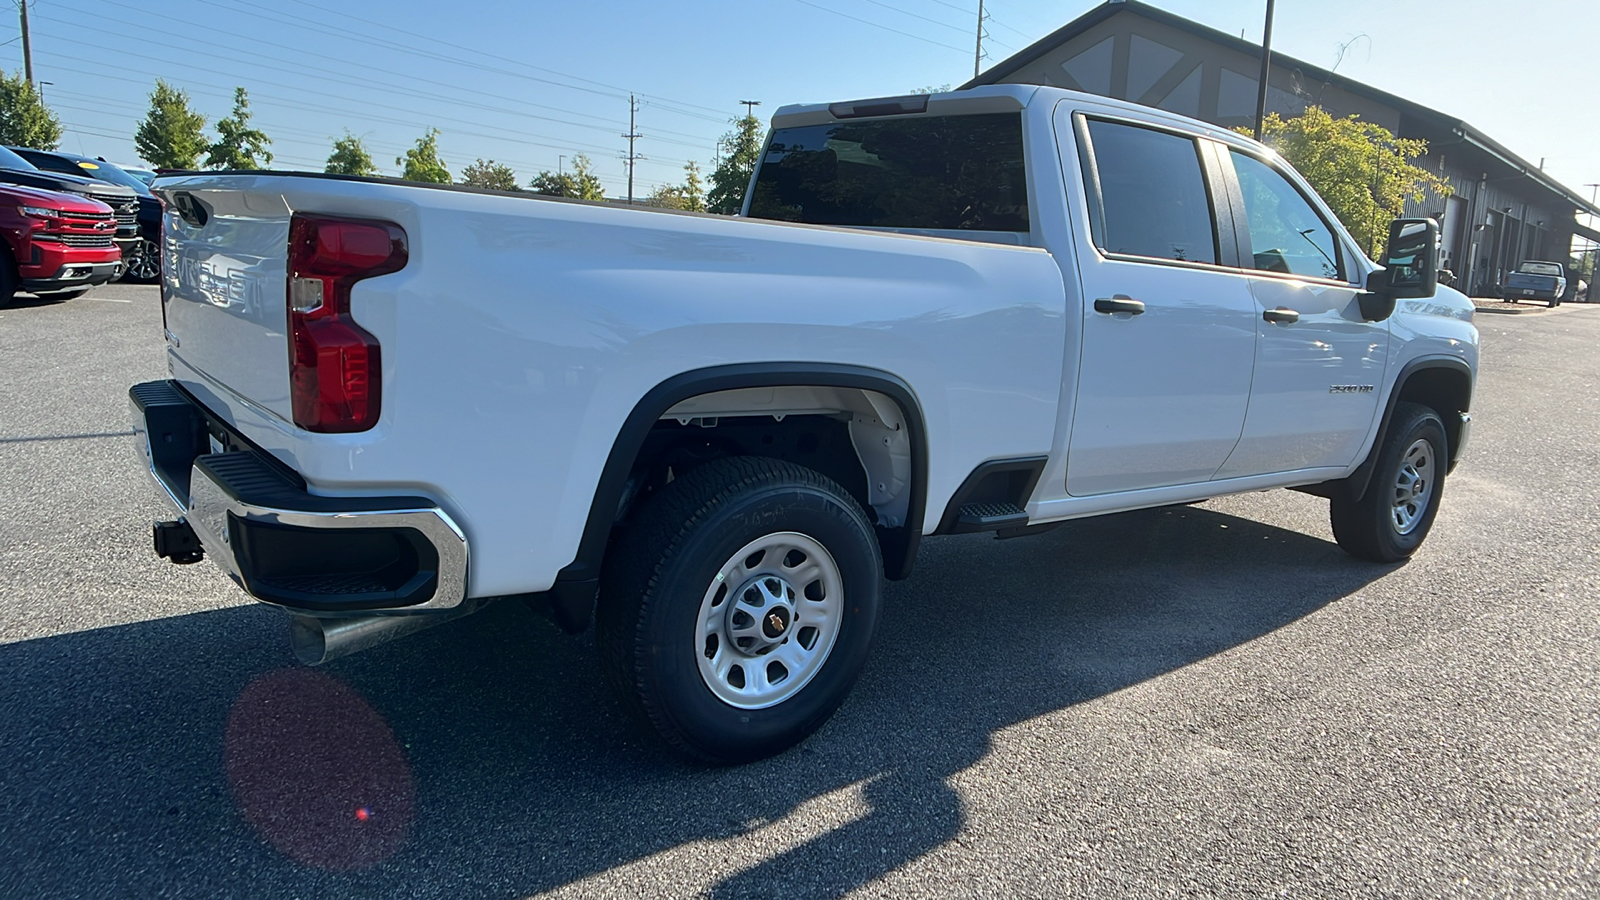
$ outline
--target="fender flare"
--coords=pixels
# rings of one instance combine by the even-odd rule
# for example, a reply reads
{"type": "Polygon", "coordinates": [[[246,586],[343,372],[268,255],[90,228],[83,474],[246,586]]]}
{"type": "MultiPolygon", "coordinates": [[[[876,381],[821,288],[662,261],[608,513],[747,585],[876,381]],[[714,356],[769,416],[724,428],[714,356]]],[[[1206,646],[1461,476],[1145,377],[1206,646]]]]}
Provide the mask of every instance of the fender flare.
{"type": "Polygon", "coordinates": [[[525,596],[566,630],[576,632],[588,627],[605,552],[631,469],[654,425],[671,406],[695,396],[734,389],[789,386],[854,388],[882,393],[898,405],[907,423],[912,453],[910,493],[905,527],[877,529],[886,577],[895,581],[909,576],[921,539],[926,503],[928,468],[928,445],[923,411],[913,389],[901,378],[880,370],[845,364],[802,362],[776,362],[722,365],[683,372],[657,384],[640,399],[623,422],[601,472],[573,562],[558,571],[555,585],[547,592],[525,596]]]}
{"type": "MultiPolygon", "coordinates": [[[[1469,386],[1474,384],[1472,367],[1464,360],[1454,356],[1430,356],[1412,360],[1405,365],[1395,380],[1388,396],[1374,440],[1365,459],[1351,474],[1344,479],[1346,489],[1352,499],[1359,499],[1367,492],[1376,464],[1376,456],[1387,436],[1401,392],[1408,379],[1418,372],[1430,369],[1444,369],[1456,371],[1467,376],[1469,386]]],[[[1454,465],[1456,449],[1452,446],[1450,464],[1454,465]]]]}

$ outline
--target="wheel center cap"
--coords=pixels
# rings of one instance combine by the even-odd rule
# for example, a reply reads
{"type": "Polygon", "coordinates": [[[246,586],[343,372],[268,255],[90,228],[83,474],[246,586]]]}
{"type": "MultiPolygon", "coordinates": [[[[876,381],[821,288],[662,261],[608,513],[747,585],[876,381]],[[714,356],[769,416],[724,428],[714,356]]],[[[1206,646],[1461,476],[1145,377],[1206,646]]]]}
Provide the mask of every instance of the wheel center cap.
{"type": "Polygon", "coordinates": [[[762,574],[746,583],[735,593],[726,615],[726,633],[737,651],[747,656],[755,656],[768,653],[787,640],[795,622],[795,589],[782,578],[772,574],[762,574]]]}

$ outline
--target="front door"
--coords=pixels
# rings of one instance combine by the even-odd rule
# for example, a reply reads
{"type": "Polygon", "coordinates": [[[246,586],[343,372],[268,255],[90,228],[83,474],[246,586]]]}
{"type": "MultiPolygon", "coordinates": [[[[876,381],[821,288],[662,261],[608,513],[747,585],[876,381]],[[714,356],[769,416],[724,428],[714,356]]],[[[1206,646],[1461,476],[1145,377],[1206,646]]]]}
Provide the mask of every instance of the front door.
{"type": "Polygon", "coordinates": [[[1237,178],[1236,201],[1242,203],[1244,214],[1238,217],[1241,264],[1253,270],[1251,283],[1258,334],[1254,380],[1243,436],[1217,477],[1247,476],[1323,467],[1345,467],[1356,460],[1377,413],[1389,342],[1388,322],[1364,322],[1358,304],[1359,287],[1351,282],[1351,262],[1330,222],[1299,187],[1272,164],[1233,148],[1227,155],[1237,178]]]}
{"type": "Polygon", "coordinates": [[[1082,352],[1068,450],[1066,488],[1073,497],[1204,482],[1211,478],[1237,444],[1246,413],[1257,337],[1249,275],[1238,270],[1218,239],[1218,222],[1211,200],[1215,169],[1208,175],[1203,148],[1193,137],[1135,123],[1084,117],[1074,122],[1065,108],[1056,121],[1064,147],[1077,143],[1089,207],[1092,241],[1077,242],[1083,301],[1082,352]]]}

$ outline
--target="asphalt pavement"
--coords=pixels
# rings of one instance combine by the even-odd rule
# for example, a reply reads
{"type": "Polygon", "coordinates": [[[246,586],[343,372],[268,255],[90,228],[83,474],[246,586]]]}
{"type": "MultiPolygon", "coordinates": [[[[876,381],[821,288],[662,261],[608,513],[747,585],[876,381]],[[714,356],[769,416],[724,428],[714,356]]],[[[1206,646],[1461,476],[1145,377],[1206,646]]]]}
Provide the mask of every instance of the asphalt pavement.
{"type": "Polygon", "coordinates": [[[25,302],[0,312],[0,897],[403,897],[960,896],[1600,897],[1600,483],[1600,305],[1477,319],[1485,341],[1472,440],[1426,546],[1407,564],[1381,567],[1349,559],[1332,543],[1323,500],[1282,490],[1078,522],[1009,542],[974,535],[926,541],[913,578],[891,585],[871,665],[838,716],[800,748],[752,766],[709,770],[676,762],[620,715],[597,676],[590,636],[566,637],[519,605],[507,605],[311,671],[293,666],[280,613],[248,601],[210,564],[174,567],[150,553],[149,521],[168,515],[133,459],[125,388],[164,374],[156,289],[113,285],[64,303],[25,302]]]}

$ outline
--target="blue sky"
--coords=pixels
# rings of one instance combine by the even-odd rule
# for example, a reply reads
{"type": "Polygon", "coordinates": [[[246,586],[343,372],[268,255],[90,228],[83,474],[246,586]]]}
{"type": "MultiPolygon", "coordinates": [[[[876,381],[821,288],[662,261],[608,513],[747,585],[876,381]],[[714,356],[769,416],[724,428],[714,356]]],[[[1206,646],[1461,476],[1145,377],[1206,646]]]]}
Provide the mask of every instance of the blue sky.
{"type": "MultiPolygon", "coordinates": [[[[364,137],[381,167],[393,173],[395,157],[429,127],[441,129],[441,153],[454,174],[478,156],[510,163],[522,182],[580,152],[592,158],[610,196],[624,195],[628,92],[640,94],[637,194],[679,179],[687,159],[708,168],[717,140],[746,99],[761,100],[763,117],[784,103],[878,96],[962,81],[972,75],[976,0],[695,0],[677,4],[598,1],[512,4],[355,0],[35,0],[31,5],[35,75],[66,127],[62,148],[135,163],[131,135],[157,75],[186,90],[211,121],[228,113],[233,85],[247,87],[258,124],[273,138],[278,167],[321,169],[333,138],[348,130],[364,137]]],[[[1574,188],[1600,179],[1600,1],[1572,0],[1511,4],[1499,0],[1279,0],[1274,50],[1329,67],[1348,43],[1338,72],[1466,119],[1574,188]]],[[[1085,0],[987,0],[990,61],[1004,58],[1097,4],[1085,0]]],[[[1265,0],[1158,0],[1157,5],[1216,28],[1259,41],[1265,0]]],[[[0,46],[0,66],[21,69],[20,41],[0,46]]]]}

